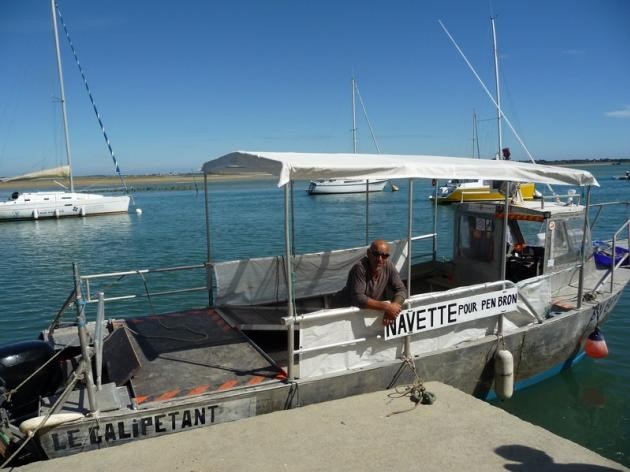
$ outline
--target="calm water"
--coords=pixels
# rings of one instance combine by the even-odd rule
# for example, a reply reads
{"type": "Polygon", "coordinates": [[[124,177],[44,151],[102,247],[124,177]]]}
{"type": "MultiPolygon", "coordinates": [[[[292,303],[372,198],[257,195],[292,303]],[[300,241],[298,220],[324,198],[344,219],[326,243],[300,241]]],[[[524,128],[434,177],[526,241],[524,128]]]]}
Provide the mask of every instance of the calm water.
{"type": "MultiPolygon", "coordinates": [[[[78,262],[82,274],[200,264],[206,259],[203,192],[187,191],[141,192],[135,196],[144,213],[95,218],[6,223],[0,224],[0,281],[0,344],[32,338],[49,323],[72,289],[72,262],[78,262]]],[[[607,359],[594,361],[589,358],[562,374],[516,394],[511,401],[499,404],[502,408],[630,467],[630,347],[624,337],[630,329],[630,288],[626,290],[603,330],[611,353],[607,359]]],[[[211,184],[212,259],[219,260],[283,253],[283,194],[270,179],[265,181],[211,184]]],[[[304,182],[295,185],[295,245],[298,252],[313,251],[363,245],[366,239],[364,196],[307,196],[304,182]]],[[[399,193],[385,192],[370,196],[370,238],[401,238],[407,235],[407,183],[402,181],[399,193]]],[[[199,270],[173,276],[129,277],[100,286],[108,296],[130,293],[143,294],[146,285],[153,292],[171,287],[176,283],[191,286],[204,285],[203,272],[199,270]]],[[[189,294],[176,300],[174,296],[108,306],[107,315],[120,317],[173,310],[183,305],[199,306],[204,304],[204,294],[189,294]]],[[[600,179],[601,187],[593,191],[593,202],[627,199],[630,182],[611,179],[626,170],[623,166],[597,166],[588,168],[600,179]]],[[[432,211],[426,196],[432,191],[428,183],[416,182],[414,186],[414,235],[432,232],[432,211]]],[[[612,212],[602,213],[594,232],[596,237],[608,239],[628,215],[627,210],[612,212]]],[[[452,209],[440,208],[438,223],[442,236],[439,242],[439,256],[450,256],[450,222],[452,209]]],[[[1,189],[0,198],[6,198],[12,189],[1,189]]],[[[419,253],[431,251],[430,245],[416,248],[419,253]]],[[[566,187],[556,187],[557,192],[566,193],[566,187]]]]}

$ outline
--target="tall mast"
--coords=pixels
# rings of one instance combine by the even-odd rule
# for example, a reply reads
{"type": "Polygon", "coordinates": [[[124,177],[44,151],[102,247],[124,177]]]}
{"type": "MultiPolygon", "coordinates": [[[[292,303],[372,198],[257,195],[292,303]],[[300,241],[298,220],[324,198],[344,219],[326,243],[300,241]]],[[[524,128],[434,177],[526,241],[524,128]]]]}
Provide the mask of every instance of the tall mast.
{"type": "Polygon", "coordinates": [[[353,154],[357,152],[356,147],[357,149],[356,130],[357,132],[356,125],[356,110],[355,97],[356,91],[355,79],[353,75],[352,80],[352,128],[353,150],[353,154]]]}
{"type": "Polygon", "coordinates": [[[56,56],[60,90],[60,98],[63,118],[65,143],[67,163],[69,167],[70,191],[74,193],[74,188],[71,158],[71,154],[67,116],[65,95],[61,57],[57,21],[56,16],[56,0],[51,0],[51,9],[55,43],[56,51],[56,56]]]}
{"type": "Polygon", "coordinates": [[[473,137],[472,141],[473,145],[472,156],[474,159],[476,153],[477,158],[481,159],[480,158],[479,142],[478,133],[478,129],[476,112],[473,108],[473,137]]]}
{"type": "Polygon", "coordinates": [[[497,111],[498,140],[498,156],[501,157],[502,155],[503,144],[502,143],[502,113],[501,108],[500,89],[499,80],[498,57],[498,51],[496,37],[495,18],[491,17],[492,30],[493,38],[493,49],[495,68],[496,99],[497,111]]]}

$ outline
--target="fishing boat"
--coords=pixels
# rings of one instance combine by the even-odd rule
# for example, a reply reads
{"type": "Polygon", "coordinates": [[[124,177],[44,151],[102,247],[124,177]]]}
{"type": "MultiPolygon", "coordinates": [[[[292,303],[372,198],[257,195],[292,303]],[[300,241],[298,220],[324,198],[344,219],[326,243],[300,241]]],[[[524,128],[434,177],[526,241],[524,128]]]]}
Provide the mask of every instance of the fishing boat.
{"type": "MultiPolygon", "coordinates": [[[[129,195],[105,195],[89,193],[75,192],[66,105],[57,19],[58,8],[55,0],[51,0],[51,9],[56,51],[57,67],[60,91],[60,101],[64,126],[65,140],[66,165],[33,172],[0,180],[5,182],[33,180],[46,178],[65,177],[69,178],[69,191],[13,192],[6,201],[0,201],[0,221],[15,220],[36,220],[44,218],[59,218],[73,216],[87,216],[128,212],[130,201],[129,195]]],[[[110,145],[109,139],[105,133],[101,120],[97,112],[97,117],[118,173],[120,175],[119,167],[110,145]]],[[[96,108],[90,92],[90,97],[95,112],[96,108]]],[[[87,82],[83,76],[84,82],[87,87],[87,82]]],[[[126,188],[121,175],[121,181],[126,188]]]]}
{"type": "MultiPolygon", "coordinates": [[[[396,386],[420,402],[423,381],[441,381],[481,398],[509,397],[512,392],[568,368],[582,357],[584,343],[590,333],[603,325],[630,279],[630,270],[621,266],[599,267],[592,256],[589,218],[591,187],[599,184],[588,171],[515,162],[418,155],[366,155],[359,161],[354,154],[239,152],[229,154],[203,164],[206,204],[206,258],[197,265],[156,269],[116,268],[110,273],[84,274],[76,264],[65,304],[38,339],[0,347],[0,376],[3,380],[0,427],[4,464],[67,455],[396,386]],[[330,308],[330,297],[344,286],[349,269],[366,254],[366,246],[301,254],[294,253],[293,181],[335,178],[371,179],[386,178],[408,179],[408,221],[399,238],[390,242],[390,257],[411,293],[395,323],[383,326],[383,312],[352,307],[330,308]],[[235,165],[242,169],[275,175],[284,197],[283,219],[284,251],[273,256],[218,262],[212,256],[212,228],[207,175],[235,165]],[[489,178],[507,183],[532,182],[585,187],[584,200],[573,194],[570,201],[478,202],[455,203],[451,229],[439,238],[452,237],[452,258],[438,253],[438,218],[428,234],[414,229],[414,181],[450,177],[466,179],[489,178]],[[193,291],[207,294],[208,303],[193,309],[124,317],[117,304],[143,298],[151,302],[161,296],[190,296],[193,291]],[[185,273],[197,271],[184,287],[160,279],[159,290],[150,290],[152,278],[185,273]],[[135,278],[145,293],[133,290],[135,278]]],[[[630,220],[624,220],[612,238],[619,242],[629,229],[630,220]]]]}
{"type": "MultiPolygon", "coordinates": [[[[374,180],[356,179],[334,179],[322,179],[312,180],[309,184],[307,191],[308,195],[336,194],[365,193],[383,191],[389,180],[378,179],[374,180]]],[[[373,131],[364,105],[354,77],[352,79],[352,113],[353,125],[352,129],[353,145],[353,153],[357,154],[357,141],[356,134],[357,130],[356,123],[356,96],[358,95],[362,105],[365,118],[368,124],[373,141],[378,153],[381,153],[373,131]]]]}

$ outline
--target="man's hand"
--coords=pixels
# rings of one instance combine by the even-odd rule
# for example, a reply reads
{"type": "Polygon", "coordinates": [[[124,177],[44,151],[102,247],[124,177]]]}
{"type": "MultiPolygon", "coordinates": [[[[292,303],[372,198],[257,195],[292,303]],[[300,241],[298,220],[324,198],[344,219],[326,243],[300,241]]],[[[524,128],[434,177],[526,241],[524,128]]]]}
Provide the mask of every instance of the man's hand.
{"type": "Polygon", "coordinates": [[[390,303],[385,303],[383,319],[383,325],[388,325],[394,322],[400,313],[402,309],[401,305],[395,302],[390,303]]]}

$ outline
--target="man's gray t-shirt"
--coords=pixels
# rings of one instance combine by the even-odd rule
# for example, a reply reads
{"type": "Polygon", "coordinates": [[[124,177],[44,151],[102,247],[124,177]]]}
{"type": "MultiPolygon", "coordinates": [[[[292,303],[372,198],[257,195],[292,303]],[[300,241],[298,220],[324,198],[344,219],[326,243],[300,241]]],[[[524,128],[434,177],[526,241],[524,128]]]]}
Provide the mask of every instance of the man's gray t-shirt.
{"type": "Polygon", "coordinates": [[[406,297],[406,289],[396,269],[391,262],[387,261],[376,276],[372,277],[372,273],[367,256],[353,266],[349,273],[345,287],[334,295],[332,304],[334,307],[351,306],[365,307],[368,298],[380,301],[395,301],[402,304],[406,297]]]}

